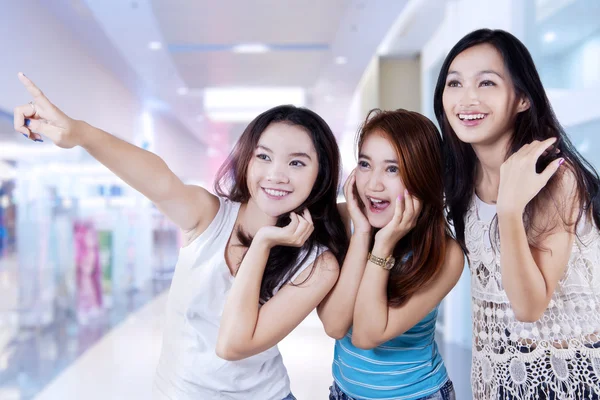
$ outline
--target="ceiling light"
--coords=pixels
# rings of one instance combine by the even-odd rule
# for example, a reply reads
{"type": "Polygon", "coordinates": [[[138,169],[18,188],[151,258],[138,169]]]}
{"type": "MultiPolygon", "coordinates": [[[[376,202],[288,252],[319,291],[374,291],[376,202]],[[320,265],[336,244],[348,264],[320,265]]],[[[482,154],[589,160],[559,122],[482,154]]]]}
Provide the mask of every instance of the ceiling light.
{"type": "Polygon", "coordinates": [[[221,111],[215,110],[213,111],[207,111],[206,114],[209,119],[214,122],[219,122],[242,123],[247,123],[253,120],[260,113],[253,110],[249,111],[221,111]]]}
{"type": "Polygon", "coordinates": [[[556,34],[553,32],[547,32],[544,36],[543,38],[546,43],[550,43],[556,40],[556,34]]]}
{"type": "Polygon", "coordinates": [[[249,54],[258,54],[265,53],[270,51],[270,49],[267,45],[259,43],[249,43],[245,44],[241,44],[233,46],[232,50],[234,53],[249,54]]]}
{"type": "Polygon", "coordinates": [[[150,43],[149,41],[148,48],[151,50],[155,50],[153,51],[160,50],[162,47],[162,43],[158,41],[151,41],[150,43]]]}
{"type": "Polygon", "coordinates": [[[300,107],[305,105],[305,92],[303,88],[293,87],[232,87],[228,88],[206,88],[204,91],[204,113],[206,117],[213,121],[244,122],[248,122],[252,120],[261,113],[271,108],[284,104],[292,104],[300,107]]]}
{"type": "Polygon", "coordinates": [[[204,91],[204,106],[206,110],[213,110],[218,109],[222,110],[229,109],[255,109],[261,112],[278,105],[285,104],[292,104],[298,106],[305,106],[305,94],[304,89],[295,87],[282,88],[274,87],[266,87],[262,88],[258,87],[241,87],[237,88],[233,87],[231,88],[206,88],[204,91]]]}

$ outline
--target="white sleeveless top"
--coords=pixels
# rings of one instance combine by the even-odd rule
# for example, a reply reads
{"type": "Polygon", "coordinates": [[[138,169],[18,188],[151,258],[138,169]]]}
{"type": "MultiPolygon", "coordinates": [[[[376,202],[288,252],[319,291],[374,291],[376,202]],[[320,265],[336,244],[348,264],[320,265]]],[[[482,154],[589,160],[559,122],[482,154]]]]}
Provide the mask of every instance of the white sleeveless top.
{"type": "Polygon", "coordinates": [[[475,196],[465,217],[465,239],[469,254],[471,276],[473,339],[473,360],[471,378],[474,400],[510,398],[515,399],[538,399],[536,392],[540,390],[540,383],[548,383],[552,391],[559,394],[558,398],[570,399],[583,398],[583,389],[600,391],[600,326],[600,234],[596,226],[582,218],[566,269],[556,288],[548,307],[541,318],[533,323],[518,322],[515,316],[503,287],[501,278],[499,240],[490,241],[490,228],[494,236],[496,223],[491,223],[496,214],[496,207],[485,203],[475,196]]]}
{"type": "MultiPolygon", "coordinates": [[[[277,346],[243,360],[230,362],[219,358],[215,352],[220,321],[227,296],[235,279],[226,264],[224,254],[238,214],[240,204],[219,198],[220,207],[214,219],[205,231],[189,245],[181,249],[167,303],[165,327],[161,354],[154,382],[154,398],[174,400],[224,399],[231,400],[281,400],[290,393],[290,382],[277,346]]],[[[322,251],[313,250],[298,272],[292,278],[292,282],[311,264],[322,251]]]]}

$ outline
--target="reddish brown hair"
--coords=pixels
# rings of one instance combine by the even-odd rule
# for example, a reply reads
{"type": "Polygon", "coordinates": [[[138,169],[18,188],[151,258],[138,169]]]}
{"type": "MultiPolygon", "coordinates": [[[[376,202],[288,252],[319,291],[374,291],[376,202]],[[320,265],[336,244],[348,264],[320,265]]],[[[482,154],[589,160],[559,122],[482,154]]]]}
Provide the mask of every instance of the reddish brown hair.
{"type": "Polygon", "coordinates": [[[388,301],[391,306],[401,306],[414,294],[429,283],[438,273],[444,261],[447,239],[451,234],[444,213],[443,165],[441,136],[435,125],[426,117],[418,113],[401,109],[393,111],[383,111],[376,109],[370,112],[358,133],[357,140],[357,148],[360,152],[361,147],[367,137],[372,134],[383,134],[395,148],[398,158],[400,176],[409,193],[421,201],[422,209],[415,227],[396,244],[393,254],[396,259],[396,265],[392,268],[388,284],[388,301]]]}

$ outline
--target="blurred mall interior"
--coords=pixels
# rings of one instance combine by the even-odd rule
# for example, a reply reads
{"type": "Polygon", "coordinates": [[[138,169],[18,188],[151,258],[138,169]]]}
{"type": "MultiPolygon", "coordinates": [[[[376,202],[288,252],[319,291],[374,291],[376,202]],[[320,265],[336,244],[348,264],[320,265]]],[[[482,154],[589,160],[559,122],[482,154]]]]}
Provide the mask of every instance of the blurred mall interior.
{"type": "MultiPolygon", "coordinates": [[[[600,0],[581,0],[193,0],[6,0],[1,3],[0,43],[4,53],[0,69],[0,400],[61,400],[148,399],[160,349],[165,301],[181,243],[179,231],[149,202],[83,151],[58,149],[48,139],[42,144],[27,140],[13,130],[13,108],[31,100],[16,77],[23,70],[66,114],[90,123],[161,156],[178,176],[186,182],[211,188],[214,174],[249,121],[261,112],[278,104],[294,104],[314,109],[331,125],[342,150],[344,179],[355,166],[354,139],[357,128],[371,108],[416,110],[435,120],[431,96],[445,54],[464,34],[481,27],[506,29],[521,39],[530,49],[556,113],[578,150],[600,169],[600,0]]],[[[328,399],[333,345],[314,313],[279,345],[291,377],[293,392],[299,400],[328,399]]],[[[471,347],[469,276],[466,267],[460,282],[441,305],[436,336],[459,400],[471,399],[469,378],[471,347]]]]}

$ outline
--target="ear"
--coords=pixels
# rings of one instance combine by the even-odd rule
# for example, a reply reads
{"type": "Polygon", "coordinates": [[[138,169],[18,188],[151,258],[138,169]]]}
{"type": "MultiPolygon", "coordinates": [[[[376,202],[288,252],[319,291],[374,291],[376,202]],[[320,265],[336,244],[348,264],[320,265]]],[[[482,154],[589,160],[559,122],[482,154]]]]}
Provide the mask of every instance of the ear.
{"type": "Polygon", "coordinates": [[[517,106],[517,113],[520,113],[525,111],[529,109],[530,107],[530,100],[526,97],[521,95],[517,106]]]}

